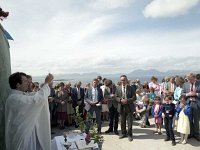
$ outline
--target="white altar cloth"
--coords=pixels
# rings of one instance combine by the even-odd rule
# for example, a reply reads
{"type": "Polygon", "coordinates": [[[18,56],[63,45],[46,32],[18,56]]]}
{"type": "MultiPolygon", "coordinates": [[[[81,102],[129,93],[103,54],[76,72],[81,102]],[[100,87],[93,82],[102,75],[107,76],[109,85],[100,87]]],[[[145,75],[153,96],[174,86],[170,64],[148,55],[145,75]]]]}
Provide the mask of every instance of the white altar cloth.
{"type": "MultiPolygon", "coordinates": [[[[70,150],[78,150],[77,146],[75,142],[80,140],[84,140],[85,142],[85,138],[86,134],[81,135],[79,134],[69,133],[71,134],[67,134],[67,141],[72,143],[72,144],[69,149],[70,150]]],[[[54,137],[51,143],[51,149],[54,150],[66,150],[66,148],[64,146],[64,137],[62,136],[58,136],[54,137]]],[[[98,150],[98,145],[99,144],[95,143],[95,147],[93,147],[93,149],[98,150]]]]}

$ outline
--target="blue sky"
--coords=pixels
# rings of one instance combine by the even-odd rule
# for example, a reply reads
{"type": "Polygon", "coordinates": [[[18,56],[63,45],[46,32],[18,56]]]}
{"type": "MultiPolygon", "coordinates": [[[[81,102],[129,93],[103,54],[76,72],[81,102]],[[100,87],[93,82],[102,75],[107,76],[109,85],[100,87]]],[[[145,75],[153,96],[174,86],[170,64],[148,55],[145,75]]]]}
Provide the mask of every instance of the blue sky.
{"type": "Polygon", "coordinates": [[[57,1],[53,0],[21,0],[16,3],[14,0],[1,1],[1,7],[10,12],[10,16],[1,23],[16,41],[10,41],[10,46],[12,66],[12,71],[22,71],[34,75],[42,75],[48,72],[56,73],[81,73],[88,72],[111,73],[128,73],[135,69],[157,69],[161,71],[165,71],[171,69],[175,69],[200,70],[200,41],[199,43],[200,35],[200,0],[61,0],[57,1]]]}

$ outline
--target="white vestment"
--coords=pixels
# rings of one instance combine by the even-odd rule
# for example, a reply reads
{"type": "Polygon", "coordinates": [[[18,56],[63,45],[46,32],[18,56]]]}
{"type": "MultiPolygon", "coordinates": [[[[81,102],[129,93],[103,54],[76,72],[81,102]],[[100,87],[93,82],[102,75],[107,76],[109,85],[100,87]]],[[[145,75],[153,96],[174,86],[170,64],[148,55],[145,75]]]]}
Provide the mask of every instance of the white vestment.
{"type": "Polygon", "coordinates": [[[6,146],[7,150],[38,150],[38,145],[40,150],[50,150],[51,148],[50,122],[50,118],[48,102],[48,97],[50,94],[50,89],[49,87],[46,83],[38,92],[34,93],[27,94],[17,90],[13,90],[7,99],[5,109],[5,130],[6,146]]]}

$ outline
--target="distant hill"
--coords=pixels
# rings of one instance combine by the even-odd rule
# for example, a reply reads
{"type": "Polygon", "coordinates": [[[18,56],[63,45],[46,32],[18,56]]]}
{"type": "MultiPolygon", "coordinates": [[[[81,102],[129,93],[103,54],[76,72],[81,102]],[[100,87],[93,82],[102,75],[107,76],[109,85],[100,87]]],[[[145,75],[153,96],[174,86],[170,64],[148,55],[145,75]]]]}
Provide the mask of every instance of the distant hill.
{"type": "Polygon", "coordinates": [[[135,77],[144,76],[153,76],[151,75],[159,76],[163,75],[163,72],[161,72],[155,69],[151,69],[147,70],[137,69],[139,70],[135,70],[129,73],[128,76],[137,76],[135,77]]]}
{"type": "MultiPolygon", "coordinates": [[[[79,74],[81,73],[62,74],[54,74],[54,77],[55,81],[74,81],[74,82],[79,80],[89,82],[95,78],[99,75],[100,75],[104,78],[108,78],[116,80],[118,80],[121,74],[125,74],[131,79],[136,78],[143,78],[150,79],[151,76],[155,76],[161,78],[165,77],[166,76],[182,75],[183,76],[190,72],[200,73],[196,71],[182,70],[169,70],[165,72],[162,72],[155,69],[151,69],[147,70],[137,69],[139,70],[135,70],[129,73],[124,73],[108,74],[96,73],[98,72],[85,73],[79,74]]],[[[44,80],[44,76],[36,76],[38,77],[33,77],[34,81],[42,81],[44,80]]]]}
{"type": "Polygon", "coordinates": [[[169,70],[165,72],[162,72],[155,69],[151,69],[147,70],[137,69],[139,70],[135,70],[129,73],[128,76],[138,77],[142,76],[140,77],[149,76],[168,76],[183,75],[181,76],[185,75],[190,72],[198,73],[197,71],[183,70],[169,70]]]}

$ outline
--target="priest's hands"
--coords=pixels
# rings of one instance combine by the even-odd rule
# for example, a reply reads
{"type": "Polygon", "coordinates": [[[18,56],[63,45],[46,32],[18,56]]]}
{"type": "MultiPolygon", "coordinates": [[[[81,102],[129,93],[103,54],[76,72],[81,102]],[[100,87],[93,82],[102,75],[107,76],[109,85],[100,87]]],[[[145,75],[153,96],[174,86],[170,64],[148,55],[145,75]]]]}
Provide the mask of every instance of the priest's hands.
{"type": "Polygon", "coordinates": [[[53,78],[54,78],[52,74],[49,73],[46,77],[45,79],[45,83],[48,84],[52,83],[53,78]]]}

